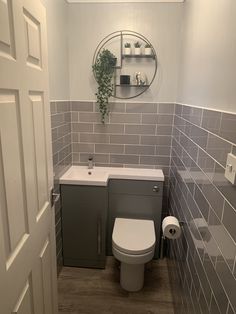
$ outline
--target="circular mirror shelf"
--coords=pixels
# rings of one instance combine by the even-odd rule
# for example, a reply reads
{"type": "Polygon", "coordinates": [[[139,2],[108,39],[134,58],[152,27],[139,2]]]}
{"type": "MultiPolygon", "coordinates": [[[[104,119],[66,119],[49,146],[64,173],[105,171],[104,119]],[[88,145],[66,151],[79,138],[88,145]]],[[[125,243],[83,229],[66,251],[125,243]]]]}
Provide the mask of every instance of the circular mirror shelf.
{"type": "Polygon", "coordinates": [[[93,59],[93,66],[102,50],[107,49],[116,56],[116,62],[113,80],[113,97],[120,99],[129,99],[137,97],[146,92],[153,82],[157,72],[157,56],[154,48],[148,39],[142,35],[136,32],[127,30],[120,30],[112,33],[105,37],[98,45],[95,51],[93,59]],[[137,42],[141,44],[140,49],[136,49],[134,45],[137,42]],[[127,43],[131,45],[130,49],[124,48],[127,43]],[[145,48],[146,45],[149,49],[145,48]]]}

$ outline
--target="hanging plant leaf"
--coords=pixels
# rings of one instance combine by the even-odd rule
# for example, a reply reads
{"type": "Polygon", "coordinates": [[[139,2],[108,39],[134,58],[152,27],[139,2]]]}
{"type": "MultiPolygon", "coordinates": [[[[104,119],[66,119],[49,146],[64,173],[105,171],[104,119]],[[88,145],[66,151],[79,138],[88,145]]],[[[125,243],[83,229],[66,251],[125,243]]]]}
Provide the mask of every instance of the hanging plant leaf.
{"type": "Polygon", "coordinates": [[[105,118],[108,114],[109,113],[108,104],[109,99],[112,95],[114,87],[112,81],[116,63],[116,58],[109,50],[105,49],[99,53],[99,54],[94,65],[92,66],[95,78],[98,84],[98,89],[96,93],[97,101],[101,115],[101,122],[105,124],[105,118]]]}

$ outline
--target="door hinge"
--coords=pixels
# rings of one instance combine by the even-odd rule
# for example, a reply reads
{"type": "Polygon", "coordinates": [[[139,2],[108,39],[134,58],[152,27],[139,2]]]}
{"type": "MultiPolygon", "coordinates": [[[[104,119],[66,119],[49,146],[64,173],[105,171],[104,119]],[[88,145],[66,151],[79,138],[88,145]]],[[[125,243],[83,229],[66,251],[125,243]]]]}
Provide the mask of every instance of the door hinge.
{"type": "Polygon", "coordinates": [[[51,200],[51,206],[52,208],[55,204],[60,198],[60,194],[59,193],[55,193],[54,190],[54,188],[52,188],[51,191],[50,202],[51,200]]]}

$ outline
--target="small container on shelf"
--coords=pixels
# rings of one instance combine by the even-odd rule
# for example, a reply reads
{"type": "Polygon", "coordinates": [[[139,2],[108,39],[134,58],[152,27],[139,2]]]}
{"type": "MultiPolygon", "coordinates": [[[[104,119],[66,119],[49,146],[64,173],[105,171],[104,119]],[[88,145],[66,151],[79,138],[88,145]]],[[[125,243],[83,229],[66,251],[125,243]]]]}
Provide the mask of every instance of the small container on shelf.
{"type": "Polygon", "coordinates": [[[127,43],[124,44],[124,55],[131,55],[131,44],[127,42],[127,43]]]}
{"type": "Polygon", "coordinates": [[[120,85],[130,85],[130,75],[120,75],[120,85]]]}
{"type": "Polygon", "coordinates": [[[137,55],[141,55],[141,48],[142,44],[138,41],[134,43],[134,54],[137,55]]]}
{"type": "Polygon", "coordinates": [[[147,43],[148,44],[145,44],[144,54],[147,56],[149,56],[153,54],[151,45],[147,43]]]}
{"type": "Polygon", "coordinates": [[[147,84],[147,78],[145,73],[138,71],[139,72],[135,72],[135,76],[134,79],[135,85],[140,86],[146,86],[147,84]]]}

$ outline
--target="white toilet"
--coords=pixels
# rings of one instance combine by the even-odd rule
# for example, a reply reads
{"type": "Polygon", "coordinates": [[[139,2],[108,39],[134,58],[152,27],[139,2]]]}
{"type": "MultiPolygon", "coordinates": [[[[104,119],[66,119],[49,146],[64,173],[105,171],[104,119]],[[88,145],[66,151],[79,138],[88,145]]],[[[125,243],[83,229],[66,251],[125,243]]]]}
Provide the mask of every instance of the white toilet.
{"type": "Polygon", "coordinates": [[[144,280],[144,265],[152,259],[154,255],[156,239],[155,234],[154,222],[151,220],[129,219],[120,218],[116,218],[113,230],[112,239],[112,245],[113,255],[121,262],[120,277],[120,283],[123,289],[130,291],[137,291],[142,289],[144,280]]]}

